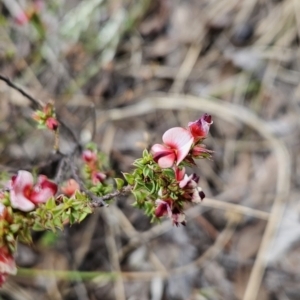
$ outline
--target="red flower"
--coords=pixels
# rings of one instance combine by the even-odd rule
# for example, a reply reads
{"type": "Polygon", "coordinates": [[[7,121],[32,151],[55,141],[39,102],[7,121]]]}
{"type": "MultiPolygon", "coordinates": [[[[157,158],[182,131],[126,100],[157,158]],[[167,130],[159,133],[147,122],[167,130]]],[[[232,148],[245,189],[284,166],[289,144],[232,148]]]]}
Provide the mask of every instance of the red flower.
{"type": "Polygon", "coordinates": [[[163,216],[168,215],[170,218],[172,215],[172,209],[171,211],[172,200],[165,200],[157,199],[155,202],[156,206],[157,204],[155,211],[155,215],[158,219],[159,218],[163,216]]]}
{"type": "Polygon", "coordinates": [[[80,187],[78,183],[73,179],[69,179],[67,182],[61,189],[64,194],[70,197],[74,195],[77,190],[80,190],[80,187]]]}
{"type": "Polygon", "coordinates": [[[47,117],[46,124],[47,128],[54,131],[57,130],[58,126],[59,125],[57,120],[55,118],[51,117],[49,117],[48,119],[47,117]]]}
{"type": "Polygon", "coordinates": [[[186,215],[179,210],[174,204],[174,202],[172,199],[160,200],[162,199],[157,199],[155,203],[157,206],[155,210],[155,216],[159,218],[166,215],[173,220],[173,225],[174,225],[178,226],[179,224],[186,225],[185,216],[186,215]]]}
{"type": "Polygon", "coordinates": [[[192,175],[188,176],[185,172],[185,168],[179,169],[180,168],[175,168],[175,177],[181,190],[184,191],[182,197],[190,201],[195,203],[199,203],[205,198],[205,194],[204,193],[200,187],[198,187],[199,178],[194,172],[192,175]]]}
{"type": "Polygon", "coordinates": [[[103,182],[106,178],[107,177],[106,174],[103,173],[98,171],[93,171],[91,177],[93,184],[96,184],[100,182],[103,182]]]}
{"type": "Polygon", "coordinates": [[[82,154],[82,159],[87,163],[96,162],[97,160],[97,154],[94,152],[88,149],[86,150],[84,150],[82,154]]]}
{"type": "Polygon", "coordinates": [[[36,205],[40,203],[45,203],[49,199],[56,194],[57,190],[57,185],[53,182],[49,180],[46,176],[42,175],[39,176],[36,184],[34,186],[32,174],[27,171],[22,170],[18,172],[18,174],[13,176],[10,183],[10,196],[11,206],[20,210],[25,211],[30,211],[34,209],[36,205]]]}
{"type": "Polygon", "coordinates": [[[190,131],[193,136],[196,140],[200,140],[201,139],[206,138],[207,135],[210,127],[213,123],[211,115],[209,115],[205,113],[201,118],[193,122],[190,122],[188,125],[190,131]]]}
{"type": "Polygon", "coordinates": [[[18,272],[17,271],[14,258],[13,257],[10,253],[6,247],[0,247],[0,286],[5,282],[8,275],[14,275],[18,272]]]}
{"type": "Polygon", "coordinates": [[[162,168],[169,168],[173,166],[176,161],[177,166],[183,161],[188,154],[193,143],[194,139],[191,133],[187,130],[183,128],[179,127],[175,127],[168,130],[164,133],[162,139],[165,145],[157,144],[153,145],[152,148],[153,158],[158,164],[162,168]]]}

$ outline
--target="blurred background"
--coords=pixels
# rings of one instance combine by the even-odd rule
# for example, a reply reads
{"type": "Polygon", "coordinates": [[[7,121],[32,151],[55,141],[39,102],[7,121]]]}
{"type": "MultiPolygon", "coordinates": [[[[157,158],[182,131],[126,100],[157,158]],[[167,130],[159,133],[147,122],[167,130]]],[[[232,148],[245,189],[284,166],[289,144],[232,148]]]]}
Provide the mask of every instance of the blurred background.
{"type": "MultiPolygon", "coordinates": [[[[299,146],[300,56],[299,48],[300,28],[300,0],[66,0],[1,0],[0,5],[0,73],[45,103],[54,100],[58,115],[71,129],[82,145],[92,140],[96,142],[100,150],[109,155],[115,173],[130,172],[133,160],[140,157],[143,149],[161,140],[161,136],[169,127],[186,126],[206,112],[213,116],[214,123],[205,144],[214,151],[213,161],[200,160],[194,170],[200,177],[200,183],[207,196],[202,205],[187,207],[187,226],[175,228],[168,219],[159,224],[150,224],[149,219],[131,205],[132,197],[120,197],[107,208],[100,209],[81,224],[57,233],[34,233],[34,246],[19,244],[17,260],[19,275],[10,278],[0,291],[1,299],[37,299],[196,300],[300,300],[299,146]]],[[[0,80],[0,171],[12,174],[21,168],[36,171],[54,177],[60,159],[52,152],[53,136],[48,132],[37,130],[31,117],[33,110],[30,102],[0,80]]],[[[67,153],[75,146],[69,132],[61,131],[60,150],[67,153]]]]}

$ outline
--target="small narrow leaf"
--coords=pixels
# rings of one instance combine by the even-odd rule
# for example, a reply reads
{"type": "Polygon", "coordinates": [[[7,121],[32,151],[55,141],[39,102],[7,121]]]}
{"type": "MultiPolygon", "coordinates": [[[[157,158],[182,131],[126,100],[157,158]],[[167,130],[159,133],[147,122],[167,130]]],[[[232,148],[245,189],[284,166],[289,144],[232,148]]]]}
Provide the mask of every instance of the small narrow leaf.
{"type": "Polygon", "coordinates": [[[119,178],[114,178],[115,181],[117,186],[117,190],[121,190],[124,185],[124,183],[125,183],[123,179],[119,178]]]}

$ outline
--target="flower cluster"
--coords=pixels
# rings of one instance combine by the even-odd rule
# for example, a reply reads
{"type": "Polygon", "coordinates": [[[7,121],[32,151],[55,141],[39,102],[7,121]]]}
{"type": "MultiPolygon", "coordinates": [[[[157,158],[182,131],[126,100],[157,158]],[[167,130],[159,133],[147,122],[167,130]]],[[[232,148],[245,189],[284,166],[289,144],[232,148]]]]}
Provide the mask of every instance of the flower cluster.
{"type": "Polygon", "coordinates": [[[185,216],[183,212],[185,202],[198,203],[206,196],[200,187],[198,187],[199,177],[195,174],[187,176],[185,166],[190,166],[195,164],[195,159],[202,158],[209,158],[212,151],[206,149],[202,142],[207,136],[210,127],[213,122],[210,115],[204,114],[201,118],[188,124],[188,128],[175,127],[170,129],[165,132],[162,138],[164,144],[156,144],[151,147],[151,154],[144,150],[143,158],[136,160],[134,164],[136,168],[132,174],[124,174],[125,178],[133,187],[132,191],[136,199],[135,205],[140,208],[145,210],[146,214],[152,217],[152,219],[159,218],[163,216],[169,216],[175,225],[181,224],[185,225],[185,216]]]}
{"type": "Polygon", "coordinates": [[[58,128],[59,123],[58,122],[56,118],[55,111],[53,104],[49,102],[50,103],[47,103],[43,109],[44,110],[38,110],[33,114],[32,118],[36,121],[38,122],[38,128],[43,129],[48,128],[49,130],[56,131],[58,128]]]}
{"type": "Polygon", "coordinates": [[[33,176],[29,171],[20,170],[16,176],[15,174],[11,179],[10,184],[10,201],[12,207],[20,210],[25,212],[33,210],[35,206],[41,203],[45,203],[48,199],[55,195],[57,191],[57,185],[53,182],[49,180],[46,176],[42,175],[38,176],[37,182],[34,184],[33,176]]]}
{"type": "MultiPolygon", "coordinates": [[[[113,193],[112,171],[108,167],[105,156],[97,151],[96,146],[92,144],[88,145],[81,155],[82,163],[82,173],[84,180],[80,180],[80,174],[75,173],[76,169],[69,165],[75,179],[71,178],[60,187],[63,194],[57,195],[60,186],[43,175],[38,175],[36,181],[30,172],[23,170],[18,171],[5,185],[4,189],[0,193],[0,287],[9,274],[16,274],[14,255],[18,241],[30,243],[31,239],[30,230],[63,229],[64,225],[82,221],[87,215],[92,213],[98,202],[103,206],[103,200],[107,201],[122,193],[132,192],[136,200],[134,206],[143,209],[153,221],[167,215],[176,226],[186,224],[185,217],[183,210],[186,203],[200,203],[206,195],[198,185],[199,177],[195,174],[187,174],[186,167],[195,165],[195,159],[202,158],[210,158],[212,151],[206,149],[202,142],[207,136],[210,127],[213,122],[210,115],[204,114],[201,118],[188,124],[188,128],[175,127],[166,131],[162,138],[164,144],[156,144],[152,146],[151,151],[144,150],[142,157],[136,160],[133,164],[135,168],[132,173],[123,173],[125,181],[115,177],[116,189],[113,193]],[[126,180],[128,185],[124,186],[126,180]]],[[[58,125],[52,104],[47,104],[43,110],[35,112],[34,119],[38,121],[40,126],[56,131],[58,125]]]]}
{"type": "Polygon", "coordinates": [[[31,229],[38,230],[42,230],[49,229],[55,231],[56,228],[63,229],[63,224],[70,223],[80,222],[89,214],[93,212],[88,198],[78,190],[70,198],[62,195],[55,196],[59,186],[44,175],[38,175],[36,182],[31,173],[21,169],[17,174],[12,176],[10,180],[5,186],[4,190],[0,191],[0,287],[8,275],[17,273],[14,259],[14,255],[17,245],[17,241],[21,241],[27,243],[31,243],[31,229]]]}

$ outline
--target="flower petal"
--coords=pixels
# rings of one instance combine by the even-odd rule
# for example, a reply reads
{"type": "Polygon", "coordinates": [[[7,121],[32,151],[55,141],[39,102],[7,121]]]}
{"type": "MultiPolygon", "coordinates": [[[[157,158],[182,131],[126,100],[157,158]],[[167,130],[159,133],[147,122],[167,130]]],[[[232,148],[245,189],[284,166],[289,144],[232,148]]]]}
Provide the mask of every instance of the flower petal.
{"type": "Polygon", "coordinates": [[[10,184],[10,196],[11,206],[14,208],[24,211],[29,211],[33,209],[34,209],[35,205],[27,198],[27,194],[29,194],[33,184],[33,178],[31,173],[27,171],[21,170],[19,170],[17,175],[12,177],[10,184]]]}
{"type": "Polygon", "coordinates": [[[32,202],[36,204],[39,203],[44,203],[57,193],[57,185],[53,182],[49,180],[46,176],[42,175],[41,174],[38,178],[38,182],[37,182],[29,196],[29,198],[32,202]]]}
{"type": "Polygon", "coordinates": [[[17,175],[12,177],[11,184],[11,190],[12,188],[15,192],[16,193],[22,193],[29,188],[32,188],[33,184],[33,177],[31,173],[27,171],[23,170],[19,170],[17,175]]]}
{"type": "Polygon", "coordinates": [[[172,215],[172,213],[171,206],[170,206],[172,202],[169,200],[163,201],[165,200],[158,199],[155,201],[156,207],[157,205],[155,212],[156,217],[161,217],[165,215],[168,215],[170,218],[172,215]]]}
{"type": "Polygon", "coordinates": [[[70,197],[74,195],[77,190],[80,190],[80,187],[78,183],[73,179],[69,179],[61,188],[62,192],[66,195],[70,197]]]}
{"type": "Polygon", "coordinates": [[[26,212],[33,210],[35,207],[34,203],[32,202],[28,199],[21,193],[17,193],[13,190],[11,190],[10,193],[10,199],[11,205],[12,207],[20,210],[26,212]]]}
{"type": "Polygon", "coordinates": [[[205,138],[207,135],[209,131],[210,127],[213,123],[211,115],[209,115],[205,113],[201,118],[193,122],[191,122],[188,124],[190,131],[195,138],[198,139],[205,138]]]}
{"type": "Polygon", "coordinates": [[[162,168],[171,168],[174,164],[176,157],[175,153],[171,153],[171,154],[166,155],[158,159],[158,165],[162,168]]]}
{"type": "Polygon", "coordinates": [[[189,152],[192,145],[194,141],[194,139],[191,133],[187,130],[183,128],[179,127],[175,127],[170,129],[165,132],[162,138],[164,143],[170,147],[175,150],[177,150],[177,164],[178,166],[181,161],[183,161],[189,152]]]}

